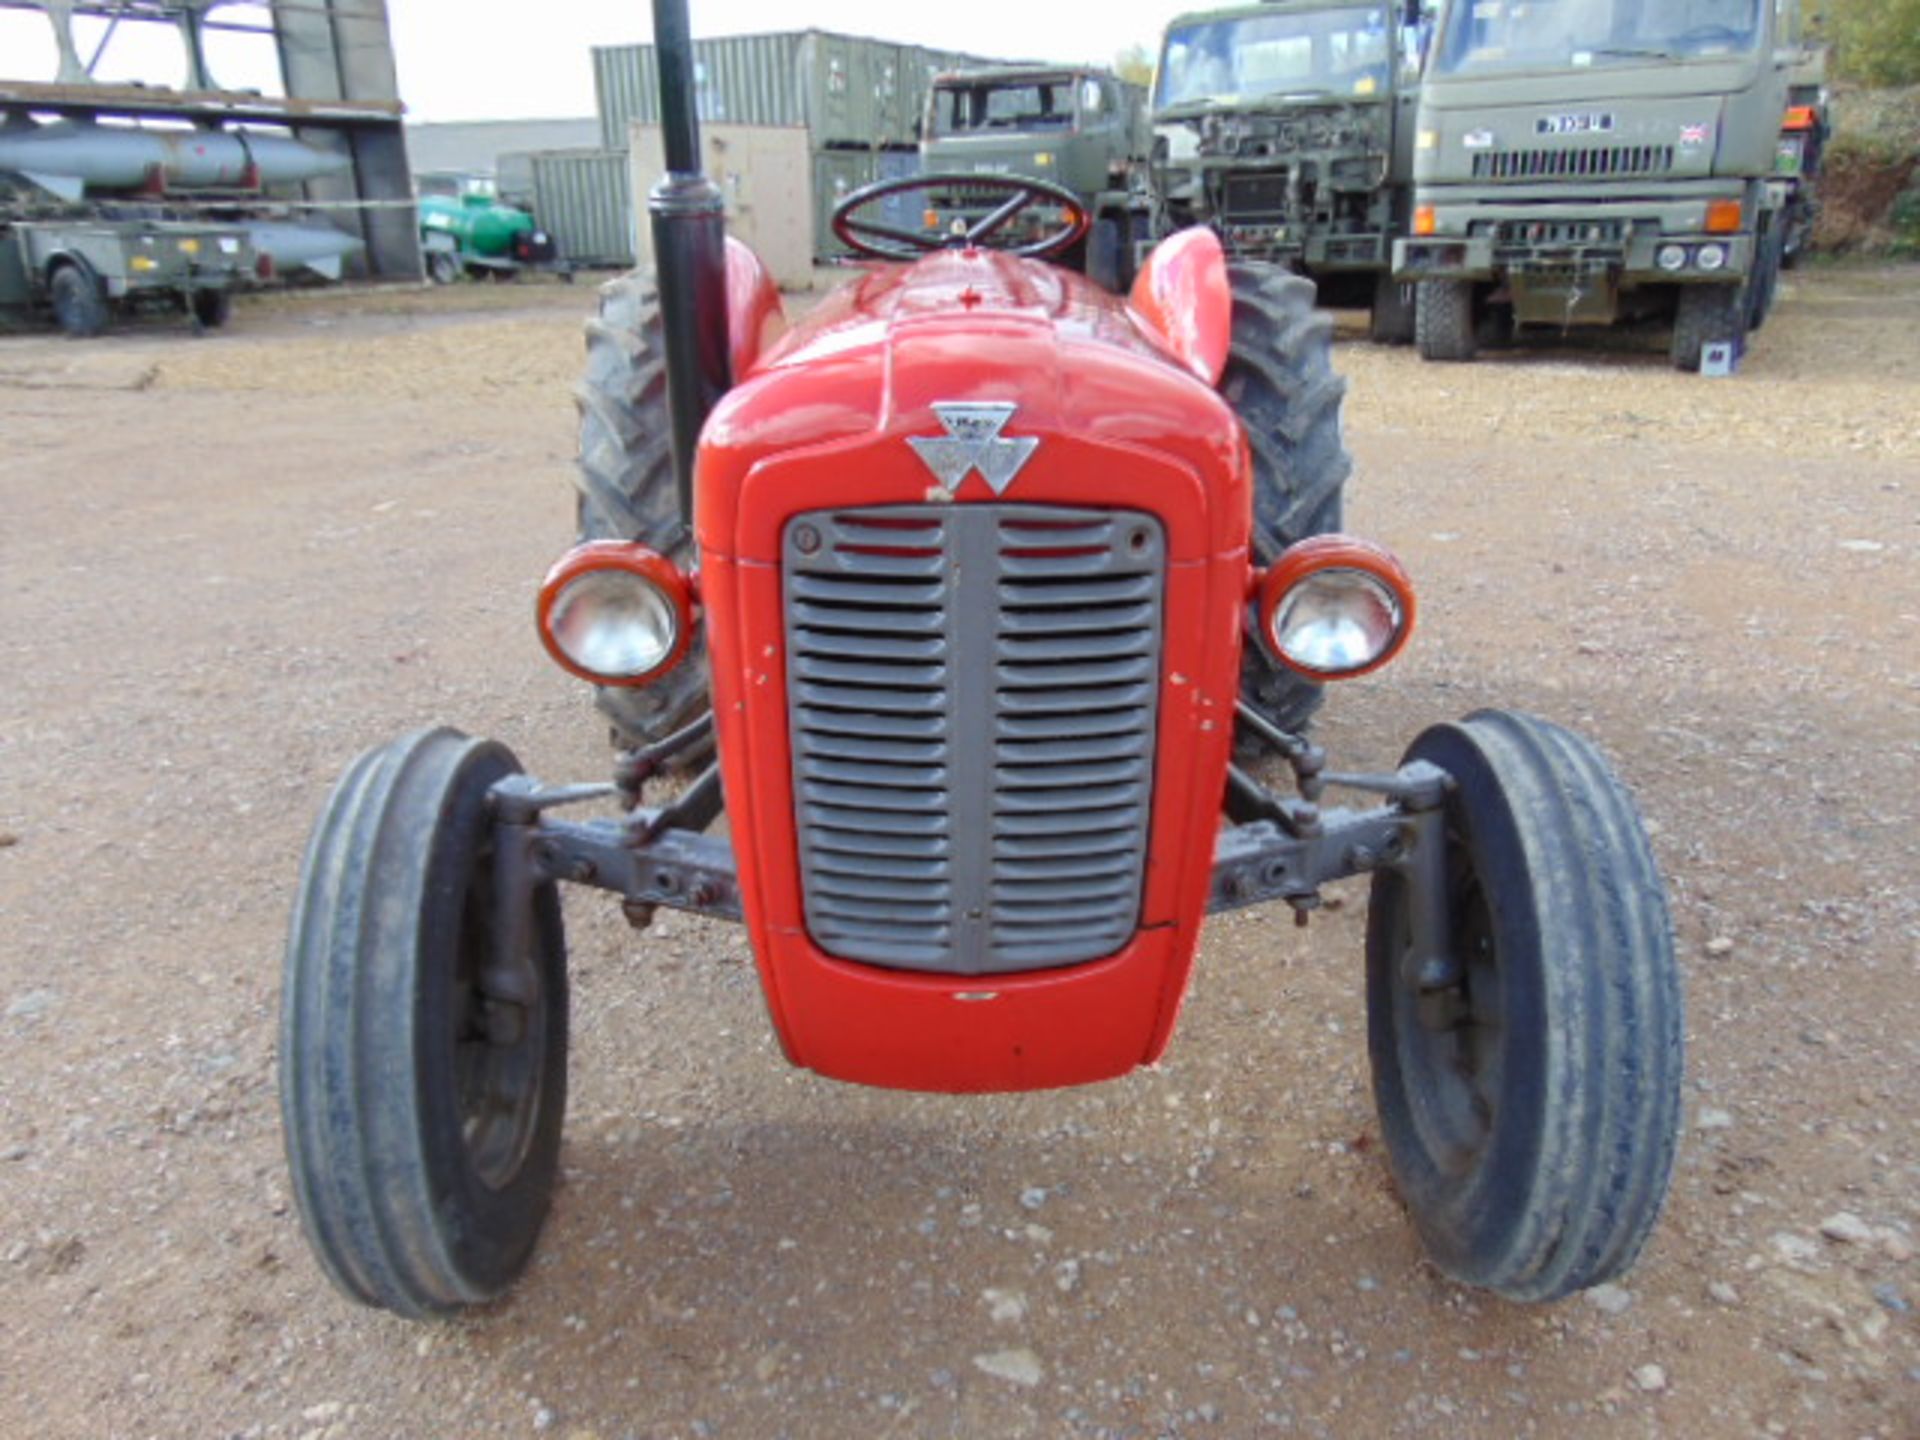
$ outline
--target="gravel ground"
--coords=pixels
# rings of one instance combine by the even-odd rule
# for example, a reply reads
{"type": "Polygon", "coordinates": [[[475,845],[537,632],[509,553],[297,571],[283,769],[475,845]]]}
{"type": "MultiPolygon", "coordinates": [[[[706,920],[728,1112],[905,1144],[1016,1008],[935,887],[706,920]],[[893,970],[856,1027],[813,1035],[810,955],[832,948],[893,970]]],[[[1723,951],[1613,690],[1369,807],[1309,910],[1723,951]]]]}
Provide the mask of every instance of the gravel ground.
{"type": "Polygon", "coordinates": [[[1920,1434],[1920,1114],[1920,564],[1920,276],[1913,270],[1802,271],[1737,381],[1679,378],[1642,344],[1529,352],[1459,369],[1351,343],[1352,525],[1397,547],[1422,583],[1426,628],[1402,663],[1333,697],[1321,733],[1349,768],[1390,764],[1421,725],[1492,703],[1531,709],[1595,734],[1639,791],[1669,877],[1690,994],[1689,1124],[1672,1203],[1645,1261],[1623,1286],[1536,1311],[1456,1289],[1423,1264],[1387,1176],[1368,1097],[1359,970],[1363,890],[1297,933],[1286,913],[1246,912],[1210,931],[1181,1033],[1162,1068],[1084,1092],[968,1100],[860,1092],[784,1068],[736,934],[678,917],[636,942],[602,896],[570,901],[577,1028],[564,1184],[536,1265],[509,1301],[457,1324],[412,1327],[337,1299],[306,1254],[281,1170],[273,1059],[280,940],[306,829],[333,777],[362,746],[437,718],[504,738],[550,779],[599,775],[603,736],[578,688],[544,660],[526,619],[537,578],[569,538],[570,385],[590,288],[302,299],[246,308],[217,341],[148,328],[83,347],[35,336],[0,343],[0,1434],[73,1437],[762,1437],[1913,1436],[1920,1434]]]}

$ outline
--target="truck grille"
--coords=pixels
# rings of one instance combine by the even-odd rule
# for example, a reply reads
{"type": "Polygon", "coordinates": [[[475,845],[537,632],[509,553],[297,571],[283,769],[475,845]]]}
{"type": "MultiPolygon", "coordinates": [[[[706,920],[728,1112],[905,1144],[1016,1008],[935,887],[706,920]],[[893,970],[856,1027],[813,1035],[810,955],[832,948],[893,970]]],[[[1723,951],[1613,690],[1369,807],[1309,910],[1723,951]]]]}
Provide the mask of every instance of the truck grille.
{"type": "Polygon", "coordinates": [[[1142,513],[1005,505],[816,511],[790,520],[783,542],[790,712],[799,848],[807,925],[816,944],[835,957],[907,970],[983,975],[1067,966],[1107,957],[1125,946],[1137,927],[1150,814],[1162,626],[1165,536],[1157,519],[1142,513]]]}
{"type": "Polygon", "coordinates": [[[1605,178],[1659,175],[1672,171],[1676,150],[1671,146],[1622,146],[1490,151],[1474,155],[1473,178],[1516,181],[1565,178],[1605,178]]]}
{"type": "Polygon", "coordinates": [[[1224,209],[1230,218],[1281,219],[1288,213],[1286,172],[1230,175],[1226,183],[1224,209]]]}

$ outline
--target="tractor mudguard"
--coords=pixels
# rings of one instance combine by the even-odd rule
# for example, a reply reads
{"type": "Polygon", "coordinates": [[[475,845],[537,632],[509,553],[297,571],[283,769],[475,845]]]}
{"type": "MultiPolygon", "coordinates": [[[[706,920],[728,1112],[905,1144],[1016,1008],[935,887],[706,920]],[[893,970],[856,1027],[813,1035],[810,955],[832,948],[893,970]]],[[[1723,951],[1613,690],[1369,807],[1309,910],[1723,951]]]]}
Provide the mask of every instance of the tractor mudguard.
{"type": "Polygon", "coordinates": [[[1129,296],[1130,306],[1149,332],[1163,342],[1174,358],[1209,385],[1217,385],[1226,367],[1232,331],[1232,296],[1224,251],[1217,235],[1210,228],[1194,227],[1172,236],[1152,251],[1129,296]]]}
{"type": "Polygon", "coordinates": [[[760,357],[788,332],[788,322],[779,288],[767,267],[750,247],[733,237],[726,238],[726,265],[729,319],[729,342],[733,373],[737,378],[747,374],[760,357]]]}

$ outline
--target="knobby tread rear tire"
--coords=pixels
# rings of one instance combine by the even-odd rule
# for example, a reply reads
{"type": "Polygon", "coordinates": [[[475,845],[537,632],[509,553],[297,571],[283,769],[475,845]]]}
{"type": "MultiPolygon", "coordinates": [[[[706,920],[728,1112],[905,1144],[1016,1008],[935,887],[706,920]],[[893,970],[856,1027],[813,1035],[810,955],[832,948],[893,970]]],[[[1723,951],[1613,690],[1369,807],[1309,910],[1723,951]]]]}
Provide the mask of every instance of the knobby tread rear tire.
{"type": "MultiPolygon", "coordinates": [[[[581,423],[576,476],[580,540],[618,539],[642,542],[686,566],[692,562],[691,517],[681,517],[671,445],[663,332],[657,293],[651,276],[635,272],[601,286],[598,317],[586,322],[586,369],[574,393],[581,423]]],[[[704,636],[697,635],[687,658],[667,676],[644,688],[600,688],[597,701],[623,744],[640,745],[658,741],[696,719],[709,705],[704,636]]]]}
{"type": "Polygon", "coordinates": [[[1439,362],[1466,362],[1475,359],[1479,346],[1479,329],[1475,314],[1473,282],[1463,280],[1427,280],[1417,283],[1415,304],[1415,339],[1418,352],[1423,360],[1439,362]]]}
{"type": "Polygon", "coordinates": [[[564,934],[557,892],[550,883],[535,891],[534,958],[544,993],[537,1101],[531,1110],[525,1148],[509,1173],[490,1186],[469,1164],[459,1113],[452,1000],[457,954],[473,866],[488,824],[487,788],[520,767],[505,747],[439,728],[368,751],[349,768],[330,796],[309,843],[287,948],[279,1046],[280,1099],[286,1153],[300,1216],[312,1250],[332,1283],[349,1298],[413,1318],[448,1313],[501,1295],[527,1264],[549,1207],[566,1101],[567,1001],[564,934]]]}
{"type": "Polygon", "coordinates": [[[1415,1112],[1436,1102],[1411,1083],[1401,960],[1405,940],[1404,883],[1387,871],[1376,876],[1368,936],[1369,1045],[1382,1128],[1394,1174],[1432,1259],[1449,1276],[1520,1301],[1548,1302],[1616,1278],[1636,1261],[1656,1221],[1670,1182],[1680,1122],[1683,1045],[1682,997],[1665,894],[1639,815],[1623,785],[1588,741],[1543,721],[1505,712],[1479,712],[1460,724],[1435,727],[1413,743],[1407,758],[1430,760],[1454,777],[1447,817],[1487,898],[1501,1006],[1500,1081],[1488,1138],[1469,1161],[1441,1156],[1427,1141],[1415,1112]]]}
{"type": "MultiPolygon", "coordinates": [[[[1332,318],[1315,308],[1316,290],[1313,282],[1272,265],[1236,261],[1228,267],[1234,300],[1230,354],[1219,388],[1245,426],[1253,458],[1255,477],[1253,545],[1257,562],[1268,563],[1298,540],[1341,528],[1344,486],[1353,468],[1344,444],[1341,411],[1347,383],[1331,366],[1332,318]]],[[[1254,625],[1243,658],[1242,697],[1263,716],[1288,733],[1301,730],[1322,702],[1322,688],[1274,661],[1254,625]]]]}
{"type": "Polygon", "coordinates": [[[1671,359],[1675,369],[1696,374],[1701,369],[1707,345],[1722,343],[1739,345],[1746,334],[1749,305],[1746,285],[1737,283],[1693,284],[1680,287],[1671,348],[1671,359]]]}

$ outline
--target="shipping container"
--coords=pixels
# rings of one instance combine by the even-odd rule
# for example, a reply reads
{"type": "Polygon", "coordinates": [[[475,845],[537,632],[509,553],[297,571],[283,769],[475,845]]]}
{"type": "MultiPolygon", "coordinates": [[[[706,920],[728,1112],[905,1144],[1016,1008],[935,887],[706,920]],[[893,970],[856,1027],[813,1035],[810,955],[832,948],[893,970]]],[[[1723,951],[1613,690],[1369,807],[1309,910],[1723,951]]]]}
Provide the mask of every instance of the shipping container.
{"type": "MultiPolygon", "coordinates": [[[[945,71],[1012,62],[815,30],[698,40],[694,43],[696,102],[701,121],[768,127],[804,127],[812,133],[815,149],[911,147],[917,143],[931,76],[945,71]]],[[[595,83],[604,144],[610,150],[625,148],[631,124],[659,124],[659,91],[654,46],[642,44],[594,48],[595,83]]]]}
{"type": "Polygon", "coordinates": [[[527,157],[531,168],[534,217],[554,238],[562,258],[579,264],[632,266],[636,253],[635,230],[637,211],[629,177],[629,159],[624,151],[562,150],[535,153],[527,157]]]}

